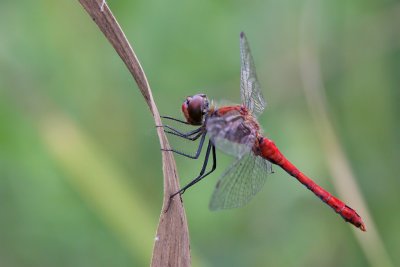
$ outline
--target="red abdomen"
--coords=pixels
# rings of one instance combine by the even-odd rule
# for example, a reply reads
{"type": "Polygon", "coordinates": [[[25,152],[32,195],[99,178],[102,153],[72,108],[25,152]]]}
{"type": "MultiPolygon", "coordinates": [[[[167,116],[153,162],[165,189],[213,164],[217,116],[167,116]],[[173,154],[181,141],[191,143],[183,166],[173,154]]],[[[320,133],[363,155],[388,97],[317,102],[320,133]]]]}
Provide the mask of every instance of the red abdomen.
{"type": "Polygon", "coordinates": [[[260,155],[272,163],[278,165],[304,185],[323,201],[338,213],[341,215],[344,220],[351,223],[362,230],[362,231],[366,231],[365,225],[362,221],[361,217],[355,211],[340,200],[332,195],[327,191],[321,187],[308,177],[301,172],[290,162],[286,159],[276,146],[273,141],[269,139],[264,137],[260,137],[259,140],[260,155]]]}

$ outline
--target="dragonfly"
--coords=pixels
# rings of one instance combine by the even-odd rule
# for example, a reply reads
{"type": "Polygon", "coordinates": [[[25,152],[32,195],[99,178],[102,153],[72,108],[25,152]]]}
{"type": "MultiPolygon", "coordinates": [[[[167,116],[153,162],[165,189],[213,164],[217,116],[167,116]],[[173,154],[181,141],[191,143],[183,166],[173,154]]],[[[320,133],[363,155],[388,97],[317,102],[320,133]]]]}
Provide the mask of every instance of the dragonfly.
{"type": "Polygon", "coordinates": [[[185,120],[178,119],[170,116],[163,116],[161,118],[198,127],[190,132],[183,132],[169,125],[163,125],[165,132],[193,142],[200,139],[197,149],[194,155],[170,148],[164,149],[192,159],[198,159],[208,136],[208,143],[205,154],[202,168],[198,176],[178,191],[171,195],[171,199],[177,195],[181,195],[188,189],[213,172],[217,167],[216,148],[235,157],[235,161],[220,177],[213,192],[209,206],[211,210],[227,209],[240,207],[248,203],[262,188],[267,176],[272,173],[272,164],[277,165],[297,180],[329,206],[345,220],[361,230],[366,231],[365,225],[357,212],[323,188],[303,173],[283,155],[274,142],[262,134],[261,129],[257,119],[264,110],[266,105],[257,76],[254,62],[246,36],[242,31],[240,36],[241,70],[241,104],[217,107],[205,94],[197,94],[186,98],[182,105],[182,110],[185,120]],[[211,157],[212,163],[211,169],[207,171],[207,167],[211,157]]]}

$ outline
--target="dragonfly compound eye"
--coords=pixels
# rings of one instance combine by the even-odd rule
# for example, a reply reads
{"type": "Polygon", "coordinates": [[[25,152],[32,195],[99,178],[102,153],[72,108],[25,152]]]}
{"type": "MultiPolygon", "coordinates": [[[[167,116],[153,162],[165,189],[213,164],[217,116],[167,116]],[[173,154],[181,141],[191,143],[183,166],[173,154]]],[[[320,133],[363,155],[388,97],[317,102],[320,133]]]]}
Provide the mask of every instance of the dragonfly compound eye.
{"type": "Polygon", "coordinates": [[[182,106],[182,111],[188,123],[192,124],[193,125],[202,125],[203,121],[204,111],[205,113],[205,105],[207,101],[203,95],[195,95],[192,97],[188,97],[182,106]]]}
{"type": "Polygon", "coordinates": [[[204,103],[204,99],[202,96],[196,95],[191,99],[188,106],[188,110],[190,121],[191,123],[195,125],[202,125],[203,115],[204,108],[203,110],[204,103]]]}

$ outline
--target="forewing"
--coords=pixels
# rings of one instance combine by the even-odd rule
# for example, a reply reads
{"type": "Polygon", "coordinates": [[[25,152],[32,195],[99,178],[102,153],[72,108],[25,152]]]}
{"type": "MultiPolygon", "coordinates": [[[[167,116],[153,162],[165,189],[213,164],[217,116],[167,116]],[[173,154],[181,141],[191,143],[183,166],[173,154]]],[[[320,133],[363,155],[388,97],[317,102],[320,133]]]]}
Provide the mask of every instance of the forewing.
{"type": "Polygon", "coordinates": [[[206,124],[206,128],[212,142],[216,147],[224,152],[237,158],[241,158],[245,154],[250,152],[254,144],[256,137],[256,129],[250,122],[245,120],[238,111],[233,110],[222,116],[212,116],[208,118],[206,124]]]}
{"type": "Polygon", "coordinates": [[[218,181],[212,196],[211,201],[209,206],[211,210],[225,209],[241,207],[250,201],[260,190],[262,188],[268,173],[272,173],[272,167],[270,162],[259,156],[257,156],[253,153],[248,153],[233,163],[225,172],[218,181]]]}
{"type": "Polygon", "coordinates": [[[257,78],[254,61],[253,60],[248,42],[244,33],[242,31],[240,38],[241,64],[241,99],[243,103],[256,117],[262,113],[266,106],[265,100],[262,94],[260,85],[257,78]]]}

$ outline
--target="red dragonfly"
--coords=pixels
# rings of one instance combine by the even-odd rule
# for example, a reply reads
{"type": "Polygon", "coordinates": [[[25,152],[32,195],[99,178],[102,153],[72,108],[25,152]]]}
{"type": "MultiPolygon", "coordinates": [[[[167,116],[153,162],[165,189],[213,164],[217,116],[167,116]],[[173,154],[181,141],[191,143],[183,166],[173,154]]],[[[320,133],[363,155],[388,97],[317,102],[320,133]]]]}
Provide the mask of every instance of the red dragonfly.
{"type": "Polygon", "coordinates": [[[209,205],[211,210],[234,208],[239,207],[249,202],[262,187],[268,174],[272,173],[272,164],[278,165],[290,175],[294,177],[334,210],[341,215],[344,220],[366,232],[366,227],[357,212],[317,184],[299,170],[282,154],[273,141],[261,134],[261,130],[256,118],[262,113],[266,106],[257,77],[253,60],[247,40],[243,32],[240,35],[241,67],[241,105],[222,106],[218,108],[211,103],[205,94],[198,94],[187,97],[182,106],[182,111],[186,121],[164,116],[163,118],[199,127],[194,130],[184,133],[168,125],[163,126],[166,132],[192,141],[200,139],[198,148],[194,156],[172,149],[168,150],[193,159],[197,159],[201,152],[207,134],[209,135],[209,139],[204,162],[201,170],[198,176],[177,192],[171,195],[171,198],[178,194],[182,194],[189,188],[211,173],[216,169],[216,147],[226,153],[236,157],[236,161],[225,171],[217,183],[209,205]],[[206,172],[208,161],[212,154],[212,169],[206,172]]]}

